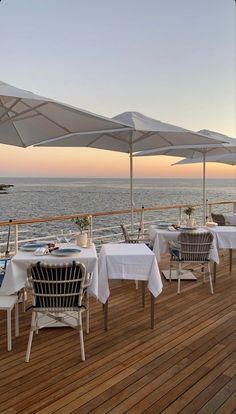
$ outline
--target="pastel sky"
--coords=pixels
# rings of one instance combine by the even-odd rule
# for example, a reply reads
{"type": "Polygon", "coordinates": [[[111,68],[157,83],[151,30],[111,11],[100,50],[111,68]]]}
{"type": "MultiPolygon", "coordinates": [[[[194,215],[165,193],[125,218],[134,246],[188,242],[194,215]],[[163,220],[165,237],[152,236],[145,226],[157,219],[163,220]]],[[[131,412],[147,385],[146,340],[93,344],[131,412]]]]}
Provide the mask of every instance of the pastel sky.
{"type": "MultiPolygon", "coordinates": [[[[235,0],[50,0],[44,1],[22,0],[2,0],[0,4],[0,30],[1,34],[0,71],[2,81],[109,117],[128,110],[138,111],[154,118],[193,130],[209,129],[235,137],[235,39],[234,26],[235,0]]],[[[129,176],[129,162],[126,154],[88,149],[19,148],[0,145],[1,160],[0,167],[0,176],[5,176],[124,177],[129,176]]],[[[135,159],[135,177],[201,177],[202,165],[169,167],[179,159],[172,157],[150,157],[135,159]]],[[[212,163],[207,166],[208,177],[234,177],[235,167],[212,163]]]]}

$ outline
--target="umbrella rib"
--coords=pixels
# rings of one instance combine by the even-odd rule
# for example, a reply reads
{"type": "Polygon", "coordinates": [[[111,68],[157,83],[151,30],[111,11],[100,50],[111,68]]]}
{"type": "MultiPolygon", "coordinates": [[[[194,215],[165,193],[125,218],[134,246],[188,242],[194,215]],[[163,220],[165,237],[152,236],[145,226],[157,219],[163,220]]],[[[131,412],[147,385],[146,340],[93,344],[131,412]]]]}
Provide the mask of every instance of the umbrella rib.
{"type": "MultiPolygon", "coordinates": [[[[18,137],[19,137],[20,141],[21,142],[23,147],[26,147],[20,135],[20,134],[17,129],[15,125],[14,126],[14,122],[12,122],[12,125],[15,130],[18,137]]],[[[6,116],[8,116],[9,120],[11,120],[11,117],[10,119],[9,115],[7,111],[6,116]]],[[[0,97],[1,103],[2,101],[0,97]]]]}
{"type": "MultiPolygon", "coordinates": [[[[1,124],[5,123],[6,122],[12,121],[16,121],[19,120],[15,118],[19,118],[22,115],[24,115],[32,111],[36,111],[37,113],[36,109],[45,105],[46,105],[46,102],[40,104],[35,107],[30,107],[31,108],[26,110],[24,111],[19,114],[17,114],[7,120],[2,121],[1,124]]],[[[29,108],[29,106],[24,102],[24,106],[25,105],[29,108]]],[[[26,118],[27,120],[27,117],[26,118]]]]}
{"type": "Polygon", "coordinates": [[[0,98],[2,106],[4,106],[2,107],[6,109],[5,110],[2,115],[1,114],[0,121],[4,116],[4,115],[8,114],[9,111],[14,112],[15,115],[17,113],[13,110],[11,109],[22,99],[18,98],[12,103],[13,104],[9,106],[11,107],[6,107],[3,102],[2,99],[3,98],[0,98]]]}
{"type": "MultiPolygon", "coordinates": [[[[44,114],[43,114],[36,109],[34,109],[35,112],[40,116],[41,116],[51,122],[58,127],[62,129],[68,133],[71,133],[74,132],[65,127],[61,125],[55,121],[48,117],[44,114]]],[[[25,104],[29,109],[30,107],[26,102],[25,104]]],[[[49,102],[45,103],[45,104],[49,104],[47,103],[49,102]]]]}
{"type": "MultiPolygon", "coordinates": [[[[86,146],[89,147],[91,146],[100,139],[105,136],[107,136],[114,139],[115,140],[122,142],[124,142],[128,144],[128,141],[124,139],[120,138],[116,136],[114,136],[110,133],[105,133],[101,134],[97,137],[90,143],[86,146]]],[[[118,134],[122,134],[123,131],[119,131],[118,134]]]]}

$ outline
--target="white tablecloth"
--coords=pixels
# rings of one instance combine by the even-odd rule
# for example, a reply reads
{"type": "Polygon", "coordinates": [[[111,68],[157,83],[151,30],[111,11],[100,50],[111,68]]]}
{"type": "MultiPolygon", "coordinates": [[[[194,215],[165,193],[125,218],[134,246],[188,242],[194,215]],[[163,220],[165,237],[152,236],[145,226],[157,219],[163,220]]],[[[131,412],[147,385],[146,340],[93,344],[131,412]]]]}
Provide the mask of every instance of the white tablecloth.
{"type": "Polygon", "coordinates": [[[148,280],[148,287],[151,293],[156,297],[161,293],[163,285],[155,255],[145,244],[127,244],[123,243],[121,244],[109,244],[103,245],[102,249],[101,249],[98,261],[99,272],[98,283],[98,297],[102,304],[106,302],[110,294],[108,279],[120,279],[143,280],[148,280]]]}
{"type": "MultiPolygon", "coordinates": [[[[176,230],[171,231],[167,229],[161,229],[157,228],[154,226],[150,226],[149,231],[149,236],[154,243],[153,247],[153,251],[156,257],[158,262],[161,260],[161,254],[170,252],[169,251],[169,242],[172,241],[176,241],[180,233],[180,231],[176,231],[176,230]]],[[[210,259],[215,262],[219,264],[219,256],[217,246],[216,239],[214,238],[213,244],[210,255],[210,259]]],[[[196,231],[211,231],[211,229],[199,229],[196,231]]]]}
{"type": "Polygon", "coordinates": [[[236,227],[232,226],[217,226],[219,227],[211,228],[211,230],[210,230],[214,236],[215,241],[217,249],[236,249],[236,227]]]}
{"type": "MultiPolygon", "coordinates": [[[[5,277],[4,277],[2,285],[0,289],[0,294],[5,295],[12,294],[24,287],[26,282],[27,276],[27,269],[32,263],[36,263],[40,261],[50,263],[70,263],[73,261],[81,262],[85,265],[88,272],[93,274],[92,282],[89,289],[90,293],[97,297],[98,289],[98,263],[96,250],[93,244],[90,248],[81,248],[81,253],[77,256],[69,257],[58,257],[50,255],[37,256],[30,252],[18,251],[16,255],[12,258],[7,268],[5,277]]],[[[64,247],[68,247],[68,245],[64,245],[64,247]]],[[[71,245],[70,245],[70,247],[76,247],[71,245]]]]}
{"type": "Polygon", "coordinates": [[[224,214],[225,220],[226,220],[226,224],[230,225],[231,226],[236,226],[236,213],[232,214],[224,214]]]}

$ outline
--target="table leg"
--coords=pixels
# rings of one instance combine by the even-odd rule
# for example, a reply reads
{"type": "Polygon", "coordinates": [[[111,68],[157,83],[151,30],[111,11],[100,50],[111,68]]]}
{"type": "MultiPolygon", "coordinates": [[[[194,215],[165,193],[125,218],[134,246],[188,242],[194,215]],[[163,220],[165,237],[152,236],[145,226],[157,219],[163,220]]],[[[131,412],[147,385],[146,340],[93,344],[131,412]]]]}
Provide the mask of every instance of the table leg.
{"type": "Polygon", "coordinates": [[[10,351],[12,350],[12,344],[11,327],[11,309],[7,309],[7,350],[10,351]]]}
{"type": "Polygon", "coordinates": [[[154,312],[155,302],[155,298],[152,293],[150,294],[151,296],[150,300],[151,298],[151,329],[154,329],[154,312]]]}
{"type": "Polygon", "coordinates": [[[106,332],[108,329],[108,299],[104,305],[104,328],[106,332]]]}
{"type": "Polygon", "coordinates": [[[142,306],[144,309],[145,305],[145,281],[142,281],[142,306]]]}
{"type": "Polygon", "coordinates": [[[232,249],[229,249],[229,271],[232,272],[232,249]]]}
{"type": "Polygon", "coordinates": [[[216,262],[214,262],[213,267],[213,280],[215,284],[216,282],[216,274],[217,266],[216,262]]]}

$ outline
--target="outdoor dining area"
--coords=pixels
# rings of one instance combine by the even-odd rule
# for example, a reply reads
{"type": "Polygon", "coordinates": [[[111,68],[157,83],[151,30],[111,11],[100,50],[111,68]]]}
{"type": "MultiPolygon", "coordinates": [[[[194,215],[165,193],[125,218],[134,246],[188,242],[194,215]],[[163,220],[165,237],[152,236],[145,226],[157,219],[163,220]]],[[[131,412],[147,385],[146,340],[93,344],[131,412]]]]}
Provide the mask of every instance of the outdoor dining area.
{"type": "MultiPolygon", "coordinates": [[[[142,412],[143,407],[149,407],[149,412],[160,412],[169,406],[173,409],[200,407],[209,401],[213,408],[229,399],[232,391],[232,372],[234,316],[233,310],[235,259],[234,257],[230,269],[227,249],[235,249],[236,227],[226,225],[192,230],[170,229],[161,224],[149,227],[147,236],[153,243],[152,251],[142,240],[142,234],[129,242],[103,244],[99,254],[90,239],[86,248],[70,242],[57,244],[59,248],[41,256],[23,246],[8,263],[1,288],[10,298],[14,298],[14,304],[6,304],[7,313],[16,305],[16,331],[12,343],[9,334],[10,324],[8,320],[8,338],[5,334],[6,314],[2,309],[1,326],[1,387],[9,391],[2,395],[2,408],[6,412],[13,407],[16,412],[70,412],[80,409],[84,412],[108,412],[108,408],[120,413],[132,408],[136,412],[142,412]],[[194,245],[188,265],[195,276],[195,280],[183,280],[181,271],[181,290],[178,296],[174,274],[171,282],[162,275],[163,270],[170,268],[172,243],[186,235],[211,234],[210,249],[199,252],[194,245]],[[205,263],[217,263],[217,277],[213,282],[214,295],[208,284],[209,276],[207,272],[205,283],[202,269],[205,263]],[[217,391],[226,388],[221,400],[214,398],[217,391]],[[200,265],[200,277],[192,268],[200,265]],[[180,392],[187,397],[183,400],[176,399],[180,392]],[[70,249],[74,249],[73,255],[69,255],[70,249]],[[18,304],[18,297],[24,302],[18,304]],[[44,397],[39,400],[38,393],[44,397]],[[21,295],[14,295],[17,290],[21,295]]],[[[179,257],[175,258],[177,267],[186,248],[185,244],[180,246],[179,257]]]]}

